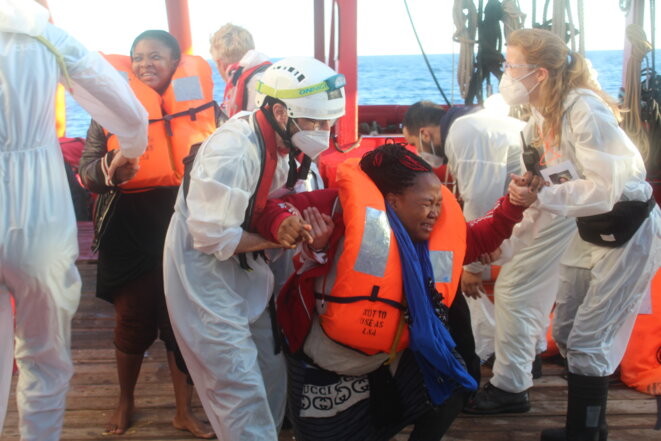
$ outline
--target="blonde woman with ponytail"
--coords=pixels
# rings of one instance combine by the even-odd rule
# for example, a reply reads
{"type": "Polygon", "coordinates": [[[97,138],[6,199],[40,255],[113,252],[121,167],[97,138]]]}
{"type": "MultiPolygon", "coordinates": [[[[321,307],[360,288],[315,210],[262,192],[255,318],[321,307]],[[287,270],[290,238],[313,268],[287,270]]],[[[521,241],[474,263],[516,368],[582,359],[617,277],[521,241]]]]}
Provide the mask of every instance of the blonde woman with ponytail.
{"type": "Polygon", "coordinates": [[[569,373],[567,418],[565,428],[543,430],[541,441],[607,439],[605,416],[609,375],[613,373],[621,360],[637,314],[644,297],[650,293],[650,281],[661,263],[661,212],[653,199],[651,186],[645,181],[646,173],[643,161],[636,147],[618,125],[619,112],[613,100],[602,91],[590,72],[589,64],[581,55],[571,52],[560,38],[545,30],[524,29],[513,32],[509,37],[505,65],[500,91],[509,104],[531,104],[532,116],[525,130],[525,139],[537,152],[536,164],[527,161],[527,168],[539,170],[549,185],[540,192],[537,209],[556,215],[576,218],[578,230],[561,259],[560,278],[553,328],[553,336],[567,361],[569,373]]]}

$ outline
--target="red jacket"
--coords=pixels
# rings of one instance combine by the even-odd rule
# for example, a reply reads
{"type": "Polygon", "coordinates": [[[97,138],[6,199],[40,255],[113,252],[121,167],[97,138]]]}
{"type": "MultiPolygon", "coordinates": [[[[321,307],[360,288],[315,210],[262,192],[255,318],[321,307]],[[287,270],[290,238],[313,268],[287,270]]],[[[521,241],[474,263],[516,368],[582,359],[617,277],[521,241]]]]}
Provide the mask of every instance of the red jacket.
{"type": "MultiPolygon", "coordinates": [[[[475,262],[483,253],[495,251],[505,239],[510,238],[514,225],[522,219],[525,208],[511,204],[507,195],[498,200],[493,209],[483,216],[466,223],[467,246],[464,264],[475,262]]],[[[337,189],[327,189],[310,192],[300,193],[289,195],[282,199],[271,199],[267,201],[266,206],[256,224],[258,232],[267,239],[277,242],[277,231],[282,221],[293,214],[281,203],[286,202],[290,203],[300,211],[311,206],[315,206],[323,213],[330,215],[337,196],[337,189]]],[[[340,219],[333,219],[336,229],[343,227],[340,219]]]]}
{"type": "MultiPolygon", "coordinates": [[[[300,350],[309,332],[314,314],[315,302],[314,284],[316,278],[327,274],[334,261],[334,256],[339,242],[344,233],[344,225],[341,213],[333,217],[335,227],[328,244],[328,258],[326,263],[312,268],[300,274],[293,274],[282,289],[277,299],[276,306],[277,321],[284,340],[285,346],[292,354],[300,350]]],[[[499,200],[491,211],[482,217],[466,223],[466,251],[464,263],[474,262],[483,253],[493,251],[499,247],[503,240],[509,237],[515,224],[522,219],[524,208],[511,204],[506,196],[499,200]]],[[[310,206],[315,206],[323,213],[330,215],[338,195],[336,188],[289,195],[282,199],[269,199],[256,224],[258,232],[268,240],[276,241],[276,235],[281,222],[292,214],[283,202],[288,202],[301,211],[310,206]]],[[[299,261],[296,268],[300,268],[299,261]]]]}

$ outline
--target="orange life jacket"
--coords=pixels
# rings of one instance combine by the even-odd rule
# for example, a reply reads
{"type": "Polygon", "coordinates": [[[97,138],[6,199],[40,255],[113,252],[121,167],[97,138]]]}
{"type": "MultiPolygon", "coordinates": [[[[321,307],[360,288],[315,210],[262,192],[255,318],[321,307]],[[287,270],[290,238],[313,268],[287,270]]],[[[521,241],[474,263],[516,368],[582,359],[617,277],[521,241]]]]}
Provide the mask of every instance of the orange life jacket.
{"type": "MultiPolygon", "coordinates": [[[[213,89],[212,70],[208,63],[200,57],[182,54],[179,64],[166,91],[161,95],[137,78],[132,71],[130,57],[121,55],[104,55],[109,62],[127,78],[130,86],[149,114],[149,129],[148,144],[145,152],[140,159],[140,168],[135,177],[120,186],[123,190],[138,191],[161,186],[178,186],[181,182],[184,170],[183,160],[188,154],[192,145],[203,142],[216,129],[216,104],[213,98],[213,89]]],[[[116,136],[109,134],[108,143],[108,150],[114,150],[120,147],[116,136]]]]}
{"type": "Polygon", "coordinates": [[[247,100],[249,95],[246,90],[248,83],[253,76],[267,69],[273,63],[266,61],[247,69],[237,64],[229,68],[229,74],[230,78],[225,87],[223,103],[223,110],[228,118],[243,110],[248,110],[248,105],[247,100]]]}
{"type": "Polygon", "coordinates": [[[621,362],[621,380],[628,386],[636,389],[641,392],[652,395],[661,396],[661,269],[659,269],[651,284],[652,314],[638,314],[624,357],[621,362]]]}
{"type": "MultiPolygon", "coordinates": [[[[358,158],[348,160],[338,167],[337,182],[345,226],[344,248],[337,262],[337,277],[329,295],[321,296],[327,303],[325,312],[320,315],[320,322],[325,333],[333,340],[367,354],[399,352],[408,346],[409,339],[408,328],[399,323],[404,309],[403,277],[398,246],[388,223],[384,199],[372,180],[359,168],[358,158]]],[[[441,214],[433,229],[429,244],[436,288],[448,306],[452,303],[459,283],[466,249],[466,224],[458,203],[448,188],[442,187],[442,209],[441,214]]]]}

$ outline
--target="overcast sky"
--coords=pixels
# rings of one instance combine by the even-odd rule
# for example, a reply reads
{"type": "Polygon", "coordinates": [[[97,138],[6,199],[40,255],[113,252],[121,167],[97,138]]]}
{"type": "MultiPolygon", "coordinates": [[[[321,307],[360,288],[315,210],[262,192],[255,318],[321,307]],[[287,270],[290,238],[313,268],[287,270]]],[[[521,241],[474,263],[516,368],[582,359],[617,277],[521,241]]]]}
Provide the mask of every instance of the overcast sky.
{"type": "MultiPolygon", "coordinates": [[[[194,52],[208,58],[209,36],[222,25],[229,22],[246,27],[253,35],[258,49],[271,57],[313,54],[313,0],[189,0],[194,52]]],[[[111,53],[127,53],[135,36],[147,29],[168,29],[164,0],[48,0],[55,24],[63,27],[91,49],[111,53]]],[[[358,55],[419,54],[419,49],[406,14],[403,0],[358,0],[358,55]]],[[[455,30],[452,18],[453,0],[407,0],[425,51],[430,54],[459,52],[459,45],[451,41],[455,30]]],[[[586,12],[585,34],[587,50],[623,49],[625,18],[618,5],[619,0],[584,0],[586,12]]],[[[520,0],[523,12],[532,13],[532,0],[520,0]]],[[[646,28],[649,33],[649,17],[646,17],[646,28]]],[[[539,9],[543,7],[544,1],[538,1],[539,9]]],[[[542,14],[538,10],[538,21],[542,14]]],[[[526,25],[531,25],[528,17],[526,25]]]]}

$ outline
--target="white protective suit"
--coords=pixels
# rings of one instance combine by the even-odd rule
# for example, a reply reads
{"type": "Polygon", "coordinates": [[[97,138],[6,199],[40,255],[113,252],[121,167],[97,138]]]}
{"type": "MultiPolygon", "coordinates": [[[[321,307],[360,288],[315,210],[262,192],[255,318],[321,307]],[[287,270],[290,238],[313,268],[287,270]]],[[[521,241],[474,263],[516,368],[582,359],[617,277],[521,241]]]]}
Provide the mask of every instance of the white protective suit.
{"type": "MultiPolygon", "coordinates": [[[[450,172],[455,179],[463,204],[464,217],[469,221],[485,215],[506,192],[512,173],[521,174],[521,140],[520,133],[526,123],[493,109],[486,108],[459,118],[451,124],[446,138],[445,151],[450,172]]],[[[471,314],[471,323],[476,346],[476,352],[482,361],[486,359],[494,352],[494,328],[493,303],[484,295],[478,299],[466,298],[471,314]]],[[[464,270],[483,274],[486,281],[491,278],[490,265],[484,265],[476,262],[464,266],[464,270]]]]}
{"type": "Polygon", "coordinates": [[[535,356],[545,350],[547,345],[546,336],[550,315],[555,301],[559,283],[558,277],[561,257],[567,248],[569,241],[576,231],[575,219],[538,211],[534,205],[524,212],[524,218],[514,229],[511,237],[504,245],[511,244],[509,254],[513,253],[513,258],[502,265],[494,288],[495,326],[495,359],[492,369],[493,375],[489,382],[502,390],[514,393],[526,391],[533,385],[531,369],[535,356]]]}
{"type": "MultiPolygon", "coordinates": [[[[282,353],[274,356],[274,345],[267,305],[273,290],[273,275],[268,265],[262,258],[247,254],[251,271],[242,270],[234,253],[243,231],[241,227],[250,197],[256,190],[261,168],[257,139],[250,122],[240,112],[222,126],[200,148],[192,170],[188,196],[179,193],[165,243],[164,258],[165,293],[173,329],[205,411],[219,439],[230,441],[277,441],[277,434],[273,415],[280,415],[285,392],[286,370],[282,353]]],[[[280,189],[285,184],[288,170],[287,156],[280,155],[270,192],[280,189]]]]}
{"type": "MultiPolygon", "coordinates": [[[[553,333],[560,350],[567,357],[569,372],[587,376],[604,376],[612,374],[622,358],[637,314],[644,296],[650,294],[650,282],[661,263],[661,210],[656,206],[629,241],[617,248],[608,248],[585,242],[575,233],[561,261],[560,286],[557,297],[553,333]]],[[[566,97],[561,142],[549,159],[556,165],[568,160],[575,168],[580,178],[546,188],[539,195],[539,209],[563,216],[577,217],[594,215],[610,211],[616,202],[629,200],[648,201],[652,195],[652,188],[645,180],[646,173],[643,161],[636,147],[620,128],[606,104],[593,92],[578,88],[566,97]]],[[[541,116],[537,112],[529,123],[532,130],[541,124],[541,116]]]]}
{"type": "Polygon", "coordinates": [[[136,157],[143,152],[147,142],[147,114],[126,83],[108,63],[95,53],[91,53],[63,31],[47,23],[48,11],[32,0],[0,0],[0,167],[0,328],[0,430],[4,422],[13,361],[10,355],[15,342],[14,352],[19,371],[16,396],[19,412],[21,440],[55,441],[60,439],[67,389],[73,370],[70,354],[70,322],[79,302],[81,282],[75,263],[78,252],[76,223],[62,155],[55,131],[55,91],[61,74],[54,54],[32,36],[40,35],[50,42],[62,56],[72,80],[73,97],[99,122],[119,136],[125,156],[136,157]],[[16,301],[16,320],[15,339],[9,300],[10,293],[16,301]]]}

